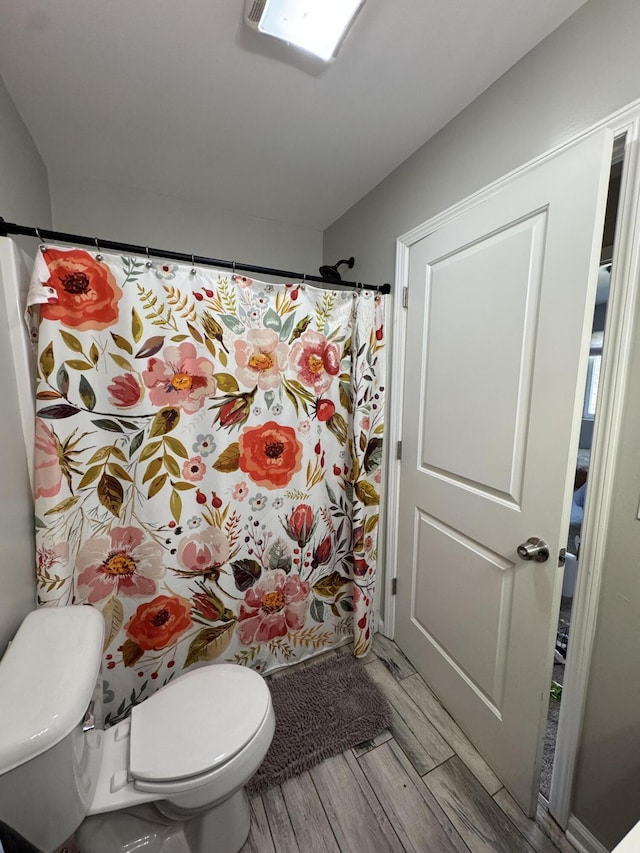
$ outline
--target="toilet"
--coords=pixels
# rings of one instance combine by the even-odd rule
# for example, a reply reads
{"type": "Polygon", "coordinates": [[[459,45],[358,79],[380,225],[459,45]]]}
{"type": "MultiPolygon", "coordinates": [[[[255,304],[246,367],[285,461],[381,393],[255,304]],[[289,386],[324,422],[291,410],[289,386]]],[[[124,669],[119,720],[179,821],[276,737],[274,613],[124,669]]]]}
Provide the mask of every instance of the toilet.
{"type": "Polygon", "coordinates": [[[237,853],[246,840],[250,826],[249,803],[244,787],[264,759],[273,736],[275,723],[270,693],[260,674],[236,664],[217,664],[194,670],[176,678],[133,709],[129,718],[106,730],[101,729],[100,669],[104,627],[101,611],[89,606],[76,605],[32,611],[24,620],[0,663],[0,819],[45,853],[51,853],[75,832],[82,853],[115,853],[134,850],[143,853],[237,853]]]}

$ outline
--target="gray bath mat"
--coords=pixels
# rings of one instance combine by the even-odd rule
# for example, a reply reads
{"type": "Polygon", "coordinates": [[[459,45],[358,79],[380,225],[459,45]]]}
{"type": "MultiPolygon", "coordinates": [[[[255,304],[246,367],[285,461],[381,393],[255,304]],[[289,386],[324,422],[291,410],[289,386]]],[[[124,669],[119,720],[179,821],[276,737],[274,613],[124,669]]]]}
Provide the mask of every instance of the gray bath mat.
{"type": "Polygon", "coordinates": [[[274,739],[264,761],[247,786],[248,794],[254,795],[299,774],[325,759],[372,738],[390,725],[390,709],[384,696],[366,673],[366,667],[353,656],[341,656],[302,668],[269,681],[276,721],[274,739]]]}

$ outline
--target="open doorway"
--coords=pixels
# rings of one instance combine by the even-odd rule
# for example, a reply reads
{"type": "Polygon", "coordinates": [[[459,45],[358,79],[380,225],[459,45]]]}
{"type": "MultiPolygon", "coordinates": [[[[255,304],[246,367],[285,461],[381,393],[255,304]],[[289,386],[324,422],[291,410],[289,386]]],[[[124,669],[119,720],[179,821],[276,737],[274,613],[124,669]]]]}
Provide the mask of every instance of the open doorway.
{"type": "Polygon", "coordinates": [[[598,409],[600,369],[603,351],[611,275],[615,232],[618,214],[624,153],[624,138],[615,144],[611,168],[596,297],[593,319],[588,368],[581,419],[579,448],[577,455],[569,531],[565,551],[565,562],[562,594],[554,654],[553,673],[550,688],[550,697],[540,779],[540,792],[544,799],[549,800],[563,687],[565,679],[566,661],[571,634],[574,595],[579,568],[584,504],[588,485],[594,427],[598,409]]]}

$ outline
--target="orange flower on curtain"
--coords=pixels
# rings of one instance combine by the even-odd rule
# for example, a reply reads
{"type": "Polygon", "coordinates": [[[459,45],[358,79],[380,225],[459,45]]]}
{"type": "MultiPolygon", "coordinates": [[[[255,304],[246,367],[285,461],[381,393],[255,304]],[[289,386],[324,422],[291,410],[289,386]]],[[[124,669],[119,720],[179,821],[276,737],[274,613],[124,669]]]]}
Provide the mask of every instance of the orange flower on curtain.
{"type": "Polygon", "coordinates": [[[302,659],[352,639],[356,655],[366,654],[372,639],[382,455],[384,396],[383,299],[368,293],[329,291],[307,286],[267,284],[213,270],[191,270],[175,264],[147,264],[139,259],[55,248],[37,258],[30,294],[31,305],[40,305],[35,466],[38,592],[40,605],[85,604],[100,608],[105,620],[104,676],[106,724],[115,723],[157,688],[186,669],[226,660],[265,671],[302,659]]]}
{"type": "Polygon", "coordinates": [[[126,632],[129,638],[129,642],[135,644],[140,651],[161,650],[174,643],[192,624],[191,615],[191,605],[189,600],[176,596],[160,595],[149,602],[139,606],[134,615],[126,625],[126,632]]]}
{"type": "Polygon", "coordinates": [[[61,320],[66,326],[80,330],[102,330],[114,324],[118,318],[118,305],[122,293],[109,267],[104,263],[100,262],[87,252],[79,250],[62,250],[48,249],[46,258],[51,277],[47,283],[56,293],[56,301],[42,306],[41,317],[52,320],[61,320]]]}
{"type": "Polygon", "coordinates": [[[258,485],[271,489],[282,487],[288,484],[295,473],[300,470],[302,462],[302,447],[293,428],[280,425],[271,420],[262,426],[254,427],[245,427],[239,439],[239,464],[241,469],[258,485]]]}

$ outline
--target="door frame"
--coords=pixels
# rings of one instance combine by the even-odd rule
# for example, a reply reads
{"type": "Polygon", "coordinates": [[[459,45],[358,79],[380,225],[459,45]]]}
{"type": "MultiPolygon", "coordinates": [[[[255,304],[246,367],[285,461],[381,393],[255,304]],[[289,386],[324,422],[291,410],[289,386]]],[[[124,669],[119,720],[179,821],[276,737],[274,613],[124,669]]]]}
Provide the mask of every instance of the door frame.
{"type": "Polygon", "coordinates": [[[621,432],[621,417],[629,376],[629,361],[633,335],[640,269],[640,103],[639,99],[549,151],[518,168],[397,238],[392,327],[393,333],[389,371],[394,380],[388,383],[386,493],[385,509],[384,596],[380,631],[392,640],[395,632],[395,588],[397,569],[399,507],[403,396],[406,342],[406,309],[403,304],[408,293],[409,261],[411,247],[428,235],[469,209],[498,192],[525,171],[537,166],[601,128],[612,129],[615,147],[623,137],[624,158],[607,314],[598,406],[590,464],[590,488],[585,506],[579,575],[574,596],[572,618],[572,642],[569,646],[548,810],[565,831],[569,822],[573,781],[583,722],[605,553],[606,539],[614,490],[614,468],[621,432]]]}

